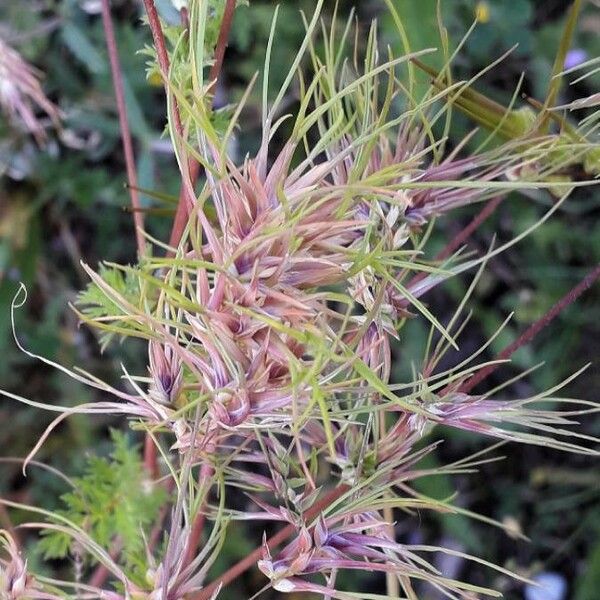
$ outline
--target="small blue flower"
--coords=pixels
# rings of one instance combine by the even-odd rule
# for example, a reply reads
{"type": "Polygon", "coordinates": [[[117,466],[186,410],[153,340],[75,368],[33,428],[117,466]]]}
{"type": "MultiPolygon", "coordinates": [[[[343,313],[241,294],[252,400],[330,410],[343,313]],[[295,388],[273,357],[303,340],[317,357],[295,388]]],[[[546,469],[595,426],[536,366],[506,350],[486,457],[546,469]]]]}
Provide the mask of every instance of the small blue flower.
{"type": "Polygon", "coordinates": [[[568,51],[565,58],[564,67],[566,69],[570,69],[578,66],[587,60],[588,56],[585,50],[579,48],[575,48],[568,51]]]}
{"type": "Polygon", "coordinates": [[[564,600],[567,596],[567,584],[565,578],[560,574],[552,572],[543,572],[533,579],[538,584],[537,586],[529,585],[525,588],[525,600],[564,600]]]}

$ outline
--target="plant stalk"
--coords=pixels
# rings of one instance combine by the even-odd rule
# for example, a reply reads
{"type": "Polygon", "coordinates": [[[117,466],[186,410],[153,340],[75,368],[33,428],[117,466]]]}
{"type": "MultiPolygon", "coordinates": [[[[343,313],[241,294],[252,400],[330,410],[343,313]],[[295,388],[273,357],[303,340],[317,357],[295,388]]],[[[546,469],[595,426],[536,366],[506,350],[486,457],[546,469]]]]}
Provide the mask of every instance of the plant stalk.
{"type": "MultiPolygon", "coordinates": [[[[215,51],[214,61],[209,74],[209,91],[215,88],[221,72],[226,48],[232,23],[237,0],[227,0],[225,7],[215,51]]],[[[174,221],[169,240],[169,244],[172,248],[176,248],[179,244],[188,219],[189,214],[186,199],[186,194],[185,187],[182,186],[180,193],[174,221]]],[[[200,174],[201,168],[197,161],[190,159],[189,164],[189,176],[192,186],[196,183],[197,179],[200,174]]]]}
{"type": "Polygon", "coordinates": [[[101,5],[102,19],[110,66],[118,114],[120,131],[126,167],[127,179],[133,214],[138,253],[141,258],[145,248],[144,229],[144,217],[141,208],[137,186],[137,177],[131,132],[128,120],[123,81],[115,35],[110,11],[109,0],[102,0],[101,5]]]}
{"type": "MultiPolygon", "coordinates": [[[[503,360],[507,359],[515,352],[522,347],[530,342],[547,326],[567,307],[574,302],[600,278],[600,263],[591,271],[573,288],[566,294],[542,317],[535,322],[529,327],[513,342],[504,348],[495,358],[499,360],[503,360]]],[[[500,363],[488,365],[488,366],[482,369],[460,386],[458,391],[462,393],[467,393],[484,380],[499,368],[500,363]]]]}

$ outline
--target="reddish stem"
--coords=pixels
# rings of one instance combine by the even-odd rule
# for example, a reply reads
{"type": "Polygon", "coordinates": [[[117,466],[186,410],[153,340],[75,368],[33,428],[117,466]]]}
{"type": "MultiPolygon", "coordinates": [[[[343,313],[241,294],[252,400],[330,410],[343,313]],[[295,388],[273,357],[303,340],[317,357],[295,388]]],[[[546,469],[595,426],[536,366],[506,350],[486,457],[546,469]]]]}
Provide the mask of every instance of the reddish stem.
{"type": "MultiPolygon", "coordinates": [[[[169,58],[161,23],[153,0],[143,0],[146,11],[154,45],[157,53],[157,59],[160,71],[163,78],[166,93],[170,94],[167,83],[169,75],[169,58]]],[[[157,450],[151,438],[146,435],[144,453],[144,460],[146,468],[152,473],[158,474],[157,455],[157,450]]],[[[177,101],[173,97],[173,113],[175,129],[178,135],[183,138],[184,132],[177,101]]],[[[185,186],[182,186],[181,198],[180,204],[186,205],[188,196],[185,186]]],[[[180,207],[177,208],[179,213],[180,207]]]]}
{"type": "MultiPolygon", "coordinates": [[[[92,587],[99,588],[103,585],[106,580],[111,574],[110,570],[103,564],[99,564],[93,572],[88,584],[92,587]]],[[[114,546],[109,553],[112,559],[116,560],[121,550],[122,545],[120,541],[118,541],[114,546]]]]}
{"type": "Polygon", "coordinates": [[[88,583],[88,585],[95,588],[99,588],[103,585],[110,574],[110,572],[104,564],[99,564],[93,572],[91,577],[88,583]]]}
{"type": "MultiPolygon", "coordinates": [[[[510,357],[514,352],[534,339],[535,336],[555,319],[564,309],[575,301],[578,297],[592,286],[600,277],[600,264],[599,264],[591,271],[573,288],[556,303],[548,312],[529,327],[513,342],[504,348],[496,357],[498,360],[504,360],[510,357]]],[[[458,392],[467,393],[499,368],[500,364],[492,364],[480,370],[472,377],[460,386],[458,392]]]]}
{"type": "Polygon", "coordinates": [[[118,113],[120,131],[125,160],[128,184],[136,233],[137,246],[139,255],[144,254],[145,242],[143,234],[144,228],[144,220],[143,213],[140,209],[140,203],[137,188],[137,177],[131,132],[129,126],[124,92],[122,75],[112,20],[110,12],[109,0],[102,0],[101,7],[103,24],[109,59],[118,113]]]}
{"type": "MultiPolygon", "coordinates": [[[[221,72],[226,48],[233,19],[236,4],[236,0],[227,0],[225,7],[220,29],[215,50],[214,61],[209,74],[210,85],[209,90],[215,86],[221,72]]],[[[179,200],[169,242],[169,245],[174,248],[177,247],[182,237],[189,214],[187,205],[185,188],[182,186],[180,193],[179,200]]],[[[194,159],[189,160],[189,177],[193,187],[200,173],[200,166],[194,159]]]]}
{"type": "Polygon", "coordinates": [[[236,5],[236,0],[227,0],[224,10],[219,33],[215,49],[214,61],[209,74],[209,79],[211,87],[214,86],[220,75],[222,67],[226,48],[233,19],[233,17],[236,5]]]}
{"type": "Polygon", "coordinates": [[[146,433],[144,440],[144,449],[143,453],[144,461],[144,465],[148,473],[153,480],[158,478],[159,472],[157,452],[156,446],[152,437],[149,433],[146,433]]]}
{"type": "MultiPolygon", "coordinates": [[[[178,246],[183,234],[189,216],[186,198],[186,191],[183,185],[180,191],[179,199],[168,245],[175,249],[178,246]]],[[[198,162],[194,160],[189,160],[189,175],[192,185],[194,185],[198,177],[200,170],[200,166],[198,162]]],[[[172,251],[168,254],[172,255],[172,251]]]]}
{"type": "MultiPolygon", "coordinates": [[[[112,20],[110,12],[109,0],[102,0],[101,7],[103,25],[108,52],[118,113],[120,131],[125,159],[128,183],[136,234],[138,253],[141,257],[145,247],[145,242],[143,234],[144,228],[144,218],[139,199],[137,178],[131,133],[128,121],[122,75],[112,20]]],[[[151,438],[146,435],[144,455],[144,464],[151,476],[155,477],[158,473],[156,449],[151,438]]]]}
{"type": "MultiPolygon", "coordinates": [[[[159,69],[163,78],[166,93],[169,94],[168,83],[170,63],[163,31],[157,11],[153,0],[143,0],[147,14],[154,45],[156,49],[159,69]]],[[[183,137],[184,133],[177,100],[173,97],[173,110],[175,129],[179,136],[183,137]]]]}
{"type": "MultiPolygon", "coordinates": [[[[468,238],[493,214],[503,199],[503,196],[499,196],[486,203],[482,210],[434,257],[434,260],[440,261],[447,258],[465,243],[468,238]]],[[[428,273],[422,272],[414,276],[407,285],[409,289],[425,278],[428,273]]],[[[410,303],[406,300],[406,307],[410,303]]]]}
{"type": "MultiPolygon", "coordinates": [[[[262,558],[263,546],[261,545],[237,563],[231,567],[221,576],[208,586],[197,593],[190,596],[190,600],[209,600],[219,586],[226,586],[255,564],[259,560],[262,558]]],[[[305,516],[307,521],[313,519],[350,489],[347,485],[341,485],[331,491],[312,507],[307,512],[305,516]]],[[[266,543],[270,549],[277,547],[290,537],[296,530],[295,526],[290,524],[268,539],[266,543]]]]}
{"type": "Polygon", "coordinates": [[[464,244],[464,243],[480,226],[484,222],[493,214],[503,199],[503,196],[499,196],[486,203],[482,210],[471,220],[469,224],[462,229],[436,256],[436,260],[443,260],[447,258],[460,247],[464,244]]]}
{"type": "MultiPolygon", "coordinates": [[[[160,539],[160,536],[163,530],[163,524],[167,516],[170,512],[170,506],[168,502],[161,507],[156,521],[150,533],[148,544],[148,550],[152,553],[160,539]]],[[[171,478],[166,481],[165,486],[166,491],[170,496],[175,486],[175,481],[171,478]]]]}

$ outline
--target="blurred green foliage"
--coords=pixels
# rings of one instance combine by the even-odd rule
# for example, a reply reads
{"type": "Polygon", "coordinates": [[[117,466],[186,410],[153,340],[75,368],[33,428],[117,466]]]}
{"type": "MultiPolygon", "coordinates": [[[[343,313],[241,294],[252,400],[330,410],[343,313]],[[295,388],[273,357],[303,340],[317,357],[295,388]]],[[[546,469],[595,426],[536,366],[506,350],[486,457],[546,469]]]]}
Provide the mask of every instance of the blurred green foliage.
{"type": "MultiPolygon", "coordinates": [[[[165,488],[148,485],[139,447],[132,446],[125,435],[112,429],[111,436],[114,447],[108,458],[93,456],[88,457],[84,469],[84,476],[72,479],[73,489],[60,497],[64,508],[58,509],[57,514],[84,530],[102,547],[110,547],[114,540],[118,540],[121,559],[133,581],[143,584],[146,574],[146,555],[145,544],[167,495],[165,488]]],[[[47,559],[65,558],[77,554],[76,542],[63,531],[45,531],[37,550],[47,559]]]]}
{"type": "MultiPolygon", "coordinates": [[[[0,385],[26,396],[69,406],[89,399],[92,394],[18,351],[11,337],[10,304],[21,280],[30,290],[30,303],[16,314],[16,330],[27,348],[56,362],[84,364],[87,370],[112,381],[119,377],[118,361],[125,360],[130,371],[144,372],[146,359],[138,347],[113,345],[102,355],[91,332],[77,327],[77,319],[66,307],[87,284],[80,259],[95,267],[98,260],[133,261],[135,248],[113,92],[98,4],[92,0],[33,1],[26,10],[17,1],[0,4],[0,36],[44,73],[44,91],[64,112],[64,127],[39,148],[29,135],[0,119],[0,385]]],[[[543,449],[508,449],[507,460],[482,467],[483,475],[457,481],[470,510],[482,506],[498,520],[512,518],[535,540],[529,545],[508,543],[505,537],[464,519],[450,516],[422,523],[425,536],[447,535],[487,559],[501,563],[513,557],[530,572],[546,568],[561,571],[572,583],[572,597],[578,600],[596,599],[600,570],[600,515],[597,509],[599,473],[584,481],[533,476],[550,461],[543,449]]],[[[438,16],[436,0],[393,0],[413,49],[440,48],[439,16],[448,31],[452,50],[475,20],[479,20],[454,62],[455,78],[471,78],[502,54],[516,46],[502,62],[477,81],[477,90],[508,104],[521,73],[525,73],[522,92],[543,100],[568,4],[560,0],[443,0],[438,16]]],[[[471,306],[474,316],[464,352],[494,331],[512,310],[515,318],[490,348],[493,355],[544,312],[600,260],[600,195],[584,190],[576,192],[557,216],[516,248],[494,260],[479,285],[471,306]]],[[[146,79],[147,56],[139,52],[150,40],[138,2],[121,0],[112,3],[131,129],[135,139],[139,186],[172,195],[179,193],[175,160],[163,135],[165,106],[161,88],[146,79]]],[[[549,386],[600,353],[599,290],[592,290],[528,347],[520,351],[505,375],[546,362],[529,380],[512,387],[515,393],[549,386]]],[[[123,437],[117,437],[113,459],[83,459],[85,449],[106,452],[108,423],[76,417],[68,421],[46,444],[40,457],[70,473],[79,472],[82,495],[65,496],[70,511],[82,516],[85,492],[114,494],[120,479],[131,480],[137,469],[123,437]]],[[[219,96],[222,105],[239,99],[253,74],[261,70],[274,7],[268,0],[253,0],[250,7],[240,6],[235,17],[219,96]]],[[[487,248],[494,233],[503,241],[535,222],[550,200],[540,194],[505,199],[497,213],[475,234],[471,248],[487,248]]],[[[285,76],[305,30],[297,10],[311,11],[312,0],[283,1],[270,86],[275,91],[285,76]]],[[[47,424],[36,411],[22,410],[1,399],[0,417],[13,426],[0,429],[1,455],[24,456],[47,424]]],[[[45,501],[63,490],[50,475],[37,472],[25,486],[15,466],[3,465],[0,494],[18,494],[45,501]]],[[[586,3],[573,46],[590,58],[600,55],[600,13],[593,3],[586,3]]],[[[403,49],[383,0],[356,2],[359,24],[380,19],[383,43],[403,49]]],[[[396,377],[402,380],[421,353],[427,333],[418,323],[410,323],[397,356],[396,377]]],[[[259,93],[256,89],[245,113],[246,128],[237,135],[239,157],[259,143],[259,93]]],[[[467,279],[454,281],[427,300],[441,320],[469,284],[467,279]]],[[[433,250],[441,248],[475,213],[466,209],[454,222],[442,223],[441,232],[430,241],[433,250]]],[[[600,372],[595,365],[571,389],[574,396],[593,397],[600,388],[600,372]]],[[[453,459],[457,448],[476,447],[468,435],[444,432],[446,441],[437,460],[453,459]]],[[[224,562],[241,557],[248,548],[242,527],[228,534],[224,562]]],[[[427,492],[441,498],[452,495],[458,484],[442,477],[426,480],[427,492]]],[[[561,101],[598,90],[599,75],[561,91],[561,101]]],[[[168,235],[169,219],[148,211],[149,232],[163,240],[168,235]]],[[[450,134],[450,143],[460,141],[474,125],[457,113],[450,134]]],[[[165,21],[173,23],[180,16],[168,0],[156,2],[165,21]]],[[[551,456],[562,473],[577,470],[577,458],[551,456]]],[[[143,194],[144,207],[170,212],[172,205],[143,194]]],[[[56,536],[46,539],[46,551],[56,556],[67,547],[56,536]]],[[[159,501],[153,497],[139,519],[150,523],[159,501]]],[[[439,69],[445,64],[442,51],[427,57],[428,64],[439,69]]],[[[338,19],[346,18],[353,3],[340,1],[338,19]]],[[[599,434],[597,422],[586,424],[586,432],[599,434]]],[[[514,587],[505,589],[508,598],[522,597],[514,587]]],[[[240,582],[230,592],[232,599],[245,585],[240,582]]],[[[98,535],[109,535],[98,518],[98,535]]],[[[125,520],[123,528],[137,527],[137,523],[125,520]]]]}

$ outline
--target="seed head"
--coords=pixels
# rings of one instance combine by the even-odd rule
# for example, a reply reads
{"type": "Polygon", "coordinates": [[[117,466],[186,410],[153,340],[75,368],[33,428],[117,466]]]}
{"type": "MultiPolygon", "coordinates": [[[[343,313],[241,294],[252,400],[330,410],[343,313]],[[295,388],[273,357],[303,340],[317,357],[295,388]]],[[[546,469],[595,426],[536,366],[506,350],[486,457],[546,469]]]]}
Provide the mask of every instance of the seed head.
{"type": "Polygon", "coordinates": [[[0,38],[0,105],[9,118],[14,122],[23,124],[25,129],[32,134],[40,145],[47,139],[44,127],[36,114],[36,107],[42,110],[52,121],[55,125],[59,124],[60,113],[57,107],[48,100],[42,89],[37,71],[29,64],[13,49],[0,38]]]}

